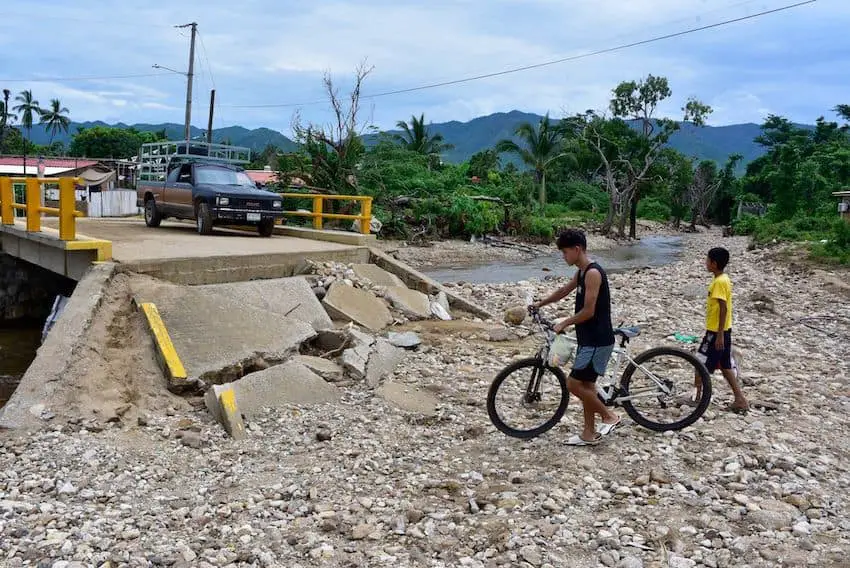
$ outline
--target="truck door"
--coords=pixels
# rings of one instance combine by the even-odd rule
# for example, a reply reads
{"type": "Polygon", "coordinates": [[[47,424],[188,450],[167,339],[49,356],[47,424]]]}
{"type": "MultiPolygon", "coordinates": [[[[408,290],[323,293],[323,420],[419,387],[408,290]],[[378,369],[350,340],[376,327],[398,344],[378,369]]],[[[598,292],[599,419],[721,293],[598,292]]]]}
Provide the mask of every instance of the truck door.
{"type": "Polygon", "coordinates": [[[168,184],[166,199],[174,208],[177,214],[181,217],[190,219],[194,217],[194,209],[192,199],[193,188],[192,164],[181,165],[175,182],[168,184]]]}

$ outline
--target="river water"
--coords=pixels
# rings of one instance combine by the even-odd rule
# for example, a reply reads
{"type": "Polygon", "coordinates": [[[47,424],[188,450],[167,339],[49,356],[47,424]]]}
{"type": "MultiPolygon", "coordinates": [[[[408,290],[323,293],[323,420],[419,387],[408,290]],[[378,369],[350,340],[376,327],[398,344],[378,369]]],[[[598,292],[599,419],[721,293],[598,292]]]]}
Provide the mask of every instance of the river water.
{"type": "Polygon", "coordinates": [[[33,360],[40,345],[41,335],[41,329],[0,329],[0,407],[2,407],[11,395],[23,375],[33,360]]]}
{"type": "MultiPolygon", "coordinates": [[[[461,281],[478,284],[515,282],[535,277],[541,279],[548,275],[559,276],[571,276],[576,269],[565,264],[560,252],[554,250],[553,254],[517,262],[502,261],[474,265],[470,264],[422,271],[438,282],[457,282],[461,281]]],[[[680,259],[683,245],[681,236],[647,236],[632,244],[624,245],[608,250],[590,251],[590,257],[600,263],[607,272],[614,273],[646,267],[655,267],[670,264],[680,259]]]]}

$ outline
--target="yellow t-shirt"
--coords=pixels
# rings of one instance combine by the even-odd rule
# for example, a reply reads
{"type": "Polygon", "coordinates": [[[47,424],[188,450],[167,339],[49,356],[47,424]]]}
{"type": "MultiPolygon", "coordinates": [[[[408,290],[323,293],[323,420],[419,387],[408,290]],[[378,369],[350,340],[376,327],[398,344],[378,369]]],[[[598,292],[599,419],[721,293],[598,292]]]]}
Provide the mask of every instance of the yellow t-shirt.
{"type": "Polygon", "coordinates": [[[732,285],[731,281],[725,272],[714,278],[709,287],[706,305],[706,329],[709,331],[717,331],[720,323],[720,303],[716,300],[724,300],[726,304],[726,320],[724,324],[723,331],[731,329],[732,325],[732,285]]]}

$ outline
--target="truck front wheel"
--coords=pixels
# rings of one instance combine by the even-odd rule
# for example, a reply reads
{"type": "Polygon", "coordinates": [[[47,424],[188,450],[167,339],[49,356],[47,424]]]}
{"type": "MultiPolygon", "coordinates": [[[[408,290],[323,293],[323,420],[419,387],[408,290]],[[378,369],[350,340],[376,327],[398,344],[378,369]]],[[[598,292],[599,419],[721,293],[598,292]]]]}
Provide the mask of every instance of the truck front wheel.
{"type": "Polygon", "coordinates": [[[212,233],[213,224],[212,217],[208,204],[204,203],[199,203],[197,207],[196,218],[197,230],[200,235],[208,235],[212,233]]]}
{"type": "Polygon", "coordinates": [[[148,227],[159,227],[162,221],[162,217],[156,205],[155,199],[151,196],[144,202],[144,216],[145,222],[148,227]]]}
{"type": "Polygon", "coordinates": [[[264,219],[259,222],[258,231],[261,237],[269,237],[273,235],[274,229],[274,219],[264,219]]]}

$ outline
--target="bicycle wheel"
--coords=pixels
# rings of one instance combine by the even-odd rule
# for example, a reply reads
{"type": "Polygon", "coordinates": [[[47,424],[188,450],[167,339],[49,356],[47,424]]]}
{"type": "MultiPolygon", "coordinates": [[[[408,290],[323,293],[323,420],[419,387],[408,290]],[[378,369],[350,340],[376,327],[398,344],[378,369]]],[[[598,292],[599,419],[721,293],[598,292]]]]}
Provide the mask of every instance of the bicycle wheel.
{"type": "Polygon", "coordinates": [[[490,387],[487,398],[487,410],[490,418],[497,429],[509,436],[524,439],[536,437],[552,428],[564,416],[569,400],[565,374],[561,369],[546,366],[540,358],[528,358],[514,362],[501,371],[496,377],[490,387]],[[503,412],[510,403],[519,408],[513,414],[503,412]]]}
{"type": "Polygon", "coordinates": [[[702,416],[709,404],[712,394],[710,376],[706,368],[692,353],[672,347],[660,347],[641,352],[625,370],[621,379],[621,394],[618,398],[628,415],[638,424],[654,431],[680,430],[692,424],[702,416]],[[701,395],[697,401],[692,394],[698,382],[701,395]],[[656,380],[665,386],[662,390],[656,380]]]}

